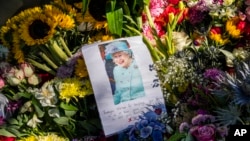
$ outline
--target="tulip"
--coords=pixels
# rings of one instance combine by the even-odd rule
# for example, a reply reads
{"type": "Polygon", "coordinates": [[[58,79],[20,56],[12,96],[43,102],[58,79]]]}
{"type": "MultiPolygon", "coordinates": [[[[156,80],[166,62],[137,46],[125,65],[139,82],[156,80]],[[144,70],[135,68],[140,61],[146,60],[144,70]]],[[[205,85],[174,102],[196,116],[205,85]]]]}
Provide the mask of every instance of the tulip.
{"type": "Polygon", "coordinates": [[[15,70],[14,74],[15,76],[15,77],[21,81],[24,79],[24,72],[22,70],[16,69],[15,70]]]}
{"type": "Polygon", "coordinates": [[[14,76],[10,74],[8,75],[7,75],[6,79],[8,83],[12,86],[16,86],[16,85],[20,84],[21,80],[14,76]]]}
{"type": "Polygon", "coordinates": [[[33,75],[34,74],[34,70],[32,66],[30,64],[26,63],[22,63],[21,65],[20,63],[20,69],[24,72],[24,76],[27,77],[29,77],[33,75]]]}

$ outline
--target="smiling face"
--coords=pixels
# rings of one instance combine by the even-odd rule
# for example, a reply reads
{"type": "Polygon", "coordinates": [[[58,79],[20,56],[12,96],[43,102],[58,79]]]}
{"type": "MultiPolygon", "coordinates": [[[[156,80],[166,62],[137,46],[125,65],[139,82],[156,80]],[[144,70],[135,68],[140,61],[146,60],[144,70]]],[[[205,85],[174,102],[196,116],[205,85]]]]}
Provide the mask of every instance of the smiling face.
{"type": "Polygon", "coordinates": [[[118,51],[120,52],[113,53],[112,58],[113,58],[113,62],[117,65],[125,68],[129,67],[130,63],[132,62],[132,58],[130,57],[129,53],[122,51],[118,51]]]}

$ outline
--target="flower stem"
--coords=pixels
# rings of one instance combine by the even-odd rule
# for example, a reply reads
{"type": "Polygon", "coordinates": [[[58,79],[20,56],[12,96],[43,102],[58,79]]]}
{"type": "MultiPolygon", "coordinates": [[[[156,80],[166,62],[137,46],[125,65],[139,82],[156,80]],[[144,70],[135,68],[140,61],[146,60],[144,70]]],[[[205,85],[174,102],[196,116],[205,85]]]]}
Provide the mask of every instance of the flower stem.
{"type": "Polygon", "coordinates": [[[50,65],[53,69],[57,69],[58,67],[47,55],[41,52],[39,52],[39,55],[50,65]]]}
{"type": "Polygon", "coordinates": [[[72,54],[65,42],[63,38],[61,37],[59,37],[59,41],[61,44],[67,55],[70,57],[72,56],[72,54]]]}
{"type": "Polygon", "coordinates": [[[62,48],[59,47],[58,43],[54,40],[50,42],[50,46],[48,46],[48,48],[51,52],[53,55],[57,55],[61,61],[60,65],[61,64],[62,64],[67,61],[68,57],[62,49],[62,48]]]}
{"type": "Polygon", "coordinates": [[[57,73],[54,71],[46,65],[44,64],[42,64],[32,59],[28,58],[28,60],[30,63],[38,68],[43,70],[53,75],[54,75],[57,73]]]}

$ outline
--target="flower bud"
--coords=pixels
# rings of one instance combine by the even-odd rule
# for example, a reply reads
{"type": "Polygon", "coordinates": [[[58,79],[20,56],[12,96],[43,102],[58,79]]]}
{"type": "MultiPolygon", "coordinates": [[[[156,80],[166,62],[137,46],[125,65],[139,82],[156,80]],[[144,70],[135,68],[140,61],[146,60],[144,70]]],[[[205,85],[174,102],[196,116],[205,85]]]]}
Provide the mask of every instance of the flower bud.
{"type": "Polygon", "coordinates": [[[175,18],[174,13],[170,13],[168,14],[169,18],[169,23],[172,23],[173,22],[175,18]]]}
{"type": "Polygon", "coordinates": [[[24,79],[24,72],[22,70],[16,69],[15,70],[14,74],[17,79],[22,80],[24,79]]]}
{"type": "Polygon", "coordinates": [[[21,81],[21,80],[14,76],[10,74],[11,75],[7,75],[6,79],[8,83],[12,86],[14,86],[18,85],[21,81]]]}
{"type": "Polygon", "coordinates": [[[20,69],[22,69],[24,73],[25,78],[26,77],[29,77],[33,75],[34,74],[34,70],[32,66],[30,64],[26,63],[22,63],[20,66],[20,69]]]}
{"type": "Polygon", "coordinates": [[[31,75],[28,79],[28,83],[32,85],[38,85],[40,82],[40,78],[36,75],[35,74],[31,75]]]}
{"type": "Polygon", "coordinates": [[[185,3],[184,5],[183,1],[180,1],[178,4],[179,9],[181,10],[185,9],[185,3]]]}

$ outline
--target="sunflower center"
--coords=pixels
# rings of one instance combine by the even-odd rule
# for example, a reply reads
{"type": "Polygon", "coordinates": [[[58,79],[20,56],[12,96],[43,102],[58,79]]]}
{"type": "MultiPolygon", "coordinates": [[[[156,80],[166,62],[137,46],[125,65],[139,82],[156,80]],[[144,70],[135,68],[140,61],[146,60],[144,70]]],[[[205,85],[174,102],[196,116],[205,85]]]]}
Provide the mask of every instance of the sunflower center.
{"type": "Polygon", "coordinates": [[[46,23],[40,20],[35,20],[29,27],[29,33],[32,38],[37,39],[41,39],[47,36],[50,29],[50,26],[46,23]]]}

